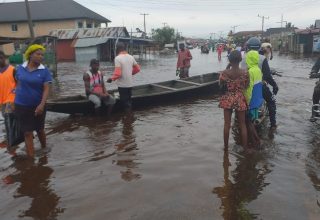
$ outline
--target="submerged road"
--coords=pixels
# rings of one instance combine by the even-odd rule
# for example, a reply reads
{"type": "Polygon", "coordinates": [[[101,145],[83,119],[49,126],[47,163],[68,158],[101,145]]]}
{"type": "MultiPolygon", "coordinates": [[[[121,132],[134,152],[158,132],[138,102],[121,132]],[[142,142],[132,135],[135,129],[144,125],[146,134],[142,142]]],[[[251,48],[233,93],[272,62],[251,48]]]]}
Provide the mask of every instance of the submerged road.
{"type": "MultiPolygon", "coordinates": [[[[196,99],[171,105],[151,107],[126,115],[116,115],[109,121],[99,118],[71,117],[61,114],[48,113],[46,129],[49,147],[47,151],[38,151],[36,163],[20,160],[13,162],[3,148],[0,152],[0,176],[3,180],[0,185],[0,219],[57,219],[62,220],[115,219],[218,219],[231,220],[238,219],[317,220],[320,215],[320,125],[309,123],[312,93],[315,80],[307,79],[314,60],[310,58],[283,55],[275,57],[270,63],[271,67],[283,72],[283,77],[276,77],[280,89],[277,97],[278,109],[278,131],[273,135],[268,134],[267,125],[260,131],[263,149],[247,156],[233,139],[227,152],[223,150],[223,114],[216,100],[210,98],[196,99]]],[[[59,97],[72,94],[84,93],[82,76],[87,64],[64,63],[59,65],[59,75],[53,85],[54,96],[59,97]]],[[[143,84],[174,79],[176,56],[164,57],[155,56],[142,63],[142,71],[135,79],[135,84],[143,84]]],[[[218,62],[216,53],[200,54],[198,49],[192,51],[193,58],[190,73],[194,75],[223,70],[227,63],[225,56],[222,62],[218,62]]],[[[3,122],[0,121],[0,138],[4,139],[3,122]]],[[[107,64],[102,64],[102,69],[106,69],[107,64]]]]}

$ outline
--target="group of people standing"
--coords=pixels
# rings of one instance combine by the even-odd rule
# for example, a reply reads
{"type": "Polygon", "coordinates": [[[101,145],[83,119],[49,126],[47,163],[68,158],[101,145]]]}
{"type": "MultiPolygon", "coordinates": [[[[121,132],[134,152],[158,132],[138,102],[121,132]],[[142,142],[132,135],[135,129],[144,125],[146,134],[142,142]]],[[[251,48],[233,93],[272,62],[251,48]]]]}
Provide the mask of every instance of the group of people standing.
{"type": "Polygon", "coordinates": [[[272,76],[269,65],[260,41],[258,38],[253,37],[248,40],[246,44],[247,50],[243,54],[236,50],[232,51],[228,57],[230,63],[226,70],[222,71],[220,77],[220,82],[221,88],[225,87],[223,96],[221,96],[219,106],[224,109],[224,143],[226,148],[228,146],[232,112],[235,110],[240,127],[242,146],[248,149],[249,145],[256,146],[260,144],[259,137],[252,122],[259,118],[259,109],[265,100],[269,113],[271,130],[275,130],[277,128],[276,119],[276,105],[274,96],[278,93],[278,87],[272,76]],[[272,93],[269,88],[268,85],[272,85],[272,93]]]}
{"type": "MultiPolygon", "coordinates": [[[[42,148],[46,148],[46,136],[44,128],[45,126],[46,108],[45,107],[49,94],[52,77],[50,71],[42,64],[44,56],[45,49],[42,45],[34,44],[29,46],[24,55],[25,61],[22,65],[18,65],[16,68],[6,63],[6,55],[0,50],[0,100],[1,112],[5,119],[7,138],[10,137],[10,129],[7,125],[13,115],[18,129],[25,142],[27,156],[33,158],[34,156],[34,137],[33,133],[35,130],[42,148]]],[[[106,81],[109,83],[116,81],[120,97],[120,102],[126,110],[130,110],[131,106],[132,86],[132,76],[140,71],[140,67],[132,56],[127,53],[124,43],[117,43],[117,56],[115,59],[115,69],[113,75],[106,81]]],[[[90,69],[84,74],[83,78],[88,99],[93,102],[97,115],[101,107],[102,102],[109,108],[109,112],[112,112],[112,107],[115,103],[115,98],[110,95],[105,87],[103,75],[99,70],[99,61],[93,58],[90,63],[90,69]]],[[[11,155],[16,156],[15,150],[9,146],[8,150],[11,155]]],[[[18,138],[19,134],[14,134],[14,138],[18,138]]]]}

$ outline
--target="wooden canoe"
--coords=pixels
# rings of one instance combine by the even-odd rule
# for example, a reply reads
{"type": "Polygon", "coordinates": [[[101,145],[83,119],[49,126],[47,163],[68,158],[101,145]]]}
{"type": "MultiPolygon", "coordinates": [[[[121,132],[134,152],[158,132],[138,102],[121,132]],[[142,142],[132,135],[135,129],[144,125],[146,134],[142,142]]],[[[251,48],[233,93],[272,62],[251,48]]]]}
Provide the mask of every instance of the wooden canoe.
{"type": "MultiPolygon", "coordinates": [[[[218,94],[219,88],[218,82],[219,74],[217,73],[209,73],[207,74],[199,75],[184,79],[165,81],[166,82],[155,83],[133,87],[132,92],[132,103],[134,108],[170,102],[170,101],[181,100],[185,100],[191,97],[196,97],[206,95],[211,95],[218,94]]],[[[89,114],[94,112],[94,105],[84,96],[78,95],[52,100],[48,100],[47,105],[47,110],[53,112],[72,114],[89,114]]],[[[119,98],[119,94],[117,90],[112,90],[108,92],[116,98],[115,110],[120,109],[119,98]]]]}

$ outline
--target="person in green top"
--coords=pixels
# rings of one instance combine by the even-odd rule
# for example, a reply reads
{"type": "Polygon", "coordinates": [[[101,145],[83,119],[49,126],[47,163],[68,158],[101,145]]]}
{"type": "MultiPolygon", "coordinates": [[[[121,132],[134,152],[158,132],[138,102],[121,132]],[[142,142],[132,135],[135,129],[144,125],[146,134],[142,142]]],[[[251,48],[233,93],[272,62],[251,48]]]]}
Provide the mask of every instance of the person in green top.
{"type": "Polygon", "coordinates": [[[247,122],[248,134],[252,134],[252,141],[251,141],[253,145],[259,145],[260,143],[260,139],[254,126],[252,122],[257,119],[259,118],[258,110],[262,106],[263,102],[263,97],[262,90],[263,86],[262,79],[262,73],[259,67],[259,61],[260,57],[258,52],[253,50],[250,50],[246,55],[246,60],[245,60],[248,68],[249,78],[249,85],[245,91],[244,90],[244,94],[246,98],[248,106],[248,117],[247,122]]]}

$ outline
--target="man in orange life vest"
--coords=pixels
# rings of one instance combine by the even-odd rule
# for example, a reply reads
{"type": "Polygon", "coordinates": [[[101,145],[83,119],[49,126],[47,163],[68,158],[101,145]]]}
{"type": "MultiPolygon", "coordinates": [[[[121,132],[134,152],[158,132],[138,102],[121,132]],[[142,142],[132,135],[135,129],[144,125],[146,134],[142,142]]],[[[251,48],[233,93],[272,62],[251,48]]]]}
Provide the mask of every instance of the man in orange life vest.
{"type": "MultiPolygon", "coordinates": [[[[5,117],[4,114],[7,113],[13,113],[15,94],[16,82],[14,77],[15,71],[14,67],[10,65],[7,65],[5,55],[3,51],[0,51],[0,109],[2,113],[3,117],[5,117]]],[[[10,154],[14,155],[15,153],[8,148],[10,154]]],[[[8,129],[6,125],[6,132],[8,135],[8,129]]]]}
{"type": "Polygon", "coordinates": [[[3,51],[0,51],[0,103],[2,115],[6,112],[12,113],[13,109],[12,110],[15,97],[15,93],[16,83],[14,76],[14,72],[15,70],[13,66],[7,64],[5,55],[3,51]]]}

